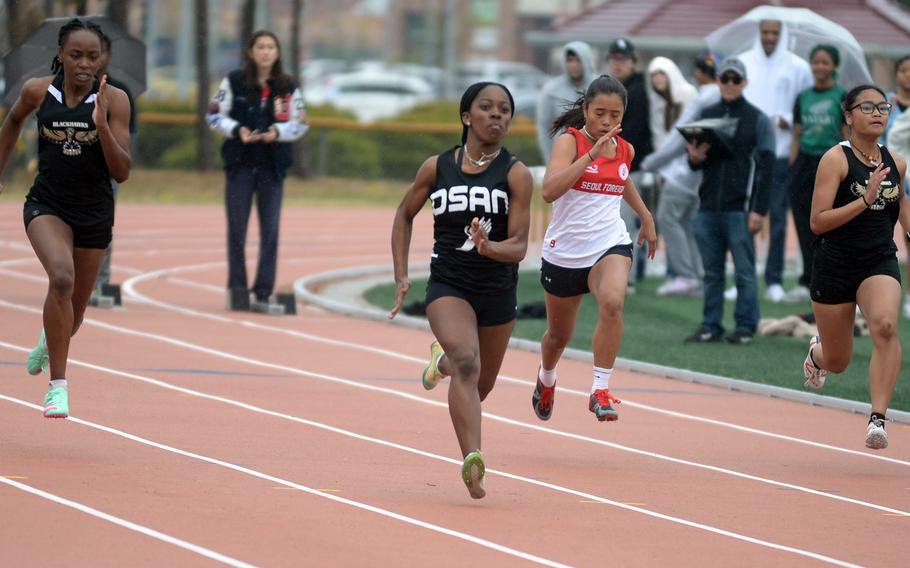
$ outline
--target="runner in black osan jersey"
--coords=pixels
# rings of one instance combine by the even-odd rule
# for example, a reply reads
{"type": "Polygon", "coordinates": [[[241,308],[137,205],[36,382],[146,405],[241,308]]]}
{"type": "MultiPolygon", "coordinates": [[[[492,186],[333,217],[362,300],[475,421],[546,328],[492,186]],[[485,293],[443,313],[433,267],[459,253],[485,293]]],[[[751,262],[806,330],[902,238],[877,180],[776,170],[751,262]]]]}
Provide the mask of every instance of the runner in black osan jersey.
{"type": "Polygon", "coordinates": [[[391,240],[397,292],[390,319],[397,314],[409,289],[408,256],[413,219],[429,198],[434,216],[434,242],[426,300],[428,321],[437,340],[432,343],[430,364],[423,373],[423,387],[431,390],[444,376],[452,376],[448,394],[449,409],[463,457],[462,478],[472,498],[484,498],[484,464],[481,452],[481,403],[493,389],[516,318],[517,263],[526,255],[533,181],[528,168],[501,146],[515,108],[509,89],[497,83],[483,82],[471,85],[462,96],[460,107],[463,129],[461,145],[424,161],[396,213],[391,240]]]}
{"type": "Polygon", "coordinates": [[[816,176],[810,219],[811,231],[817,235],[810,286],[810,293],[820,335],[812,337],[804,364],[805,385],[821,389],[828,371],[840,373],[848,366],[853,354],[853,326],[857,305],[868,322],[873,346],[869,370],[871,409],[865,443],[871,449],[886,449],[888,440],[884,427],[885,417],[901,367],[901,348],[897,331],[901,296],[900,275],[893,236],[898,218],[904,228],[910,227],[910,205],[903,190],[906,161],[877,143],[886,125],[891,106],[880,88],[862,84],[846,94],[843,107],[845,122],[851,130],[849,139],[828,150],[821,159],[816,176]]]}
{"type": "Polygon", "coordinates": [[[131,166],[129,125],[130,104],[124,91],[108,85],[105,77],[95,77],[101,61],[101,29],[97,24],[79,19],[72,19],[61,27],[58,37],[58,51],[51,65],[52,76],[27,80],[0,129],[0,175],[5,168],[27,117],[36,110],[39,137],[38,156],[38,174],[26,198],[24,209],[24,221],[28,238],[48,277],[49,285],[43,312],[43,328],[38,345],[28,357],[27,371],[35,376],[50,365],[50,388],[45,398],[44,415],[49,418],[65,418],[69,415],[66,369],[70,338],[79,328],[107,247],[111,240],[114,212],[111,178],[120,183],[127,179],[131,166]]]}

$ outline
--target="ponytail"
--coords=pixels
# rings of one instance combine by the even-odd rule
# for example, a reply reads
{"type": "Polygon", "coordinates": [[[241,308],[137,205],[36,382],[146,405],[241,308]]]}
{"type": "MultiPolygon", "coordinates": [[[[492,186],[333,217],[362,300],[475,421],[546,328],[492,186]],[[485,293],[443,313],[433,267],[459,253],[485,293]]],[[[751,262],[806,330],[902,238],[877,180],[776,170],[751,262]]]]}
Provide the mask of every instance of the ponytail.
{"type": "Polygon", "coordinates": [[[585,115],[584,110],[585,100],[585,96],[583,95],[573,103],[565,107],[564,113],[556,118],[553,122],[548,132],[551,137],[552,137],[570,127],[577,129],[581,129],[585,123],[585,115]]]}
{"type": "Polygon", "coordinates": [[[614,77],[605,74],[600,76],[592,81],[583,95],[572,104],[568,106],[565,112],[555,119],[549,131],[551,137],[569,127],[579,129],[585,125],[585,107],[600,94],[615,94],[620,97],[624,110],[627,105],[628,94],[622,83],[614,77]]]}

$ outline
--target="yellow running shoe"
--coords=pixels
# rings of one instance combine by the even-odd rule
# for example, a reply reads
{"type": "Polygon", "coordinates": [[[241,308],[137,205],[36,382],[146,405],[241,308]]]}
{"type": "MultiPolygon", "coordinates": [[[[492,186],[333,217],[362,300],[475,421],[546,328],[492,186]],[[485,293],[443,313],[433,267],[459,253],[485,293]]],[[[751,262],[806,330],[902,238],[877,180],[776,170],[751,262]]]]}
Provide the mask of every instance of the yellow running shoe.
{"type": "Polygon", "coordinates": [[[484,479],[485,471],[485,466],[480,450],[469,453],[464,459],[461,472],[463,480],[472,498],[479,499],[485,497],[484,479]]]}
{"type": "Polygon", "coordinates": [[[441,358],[445,353],[438,341],[434,340],[431,344],[431,355],[429,364],[424,370],[422,376],[422,381],[423,387],[427,390],[432,390],[438,384],[440,380],[446,376],[439,370],[438,365],[441,358]]]}

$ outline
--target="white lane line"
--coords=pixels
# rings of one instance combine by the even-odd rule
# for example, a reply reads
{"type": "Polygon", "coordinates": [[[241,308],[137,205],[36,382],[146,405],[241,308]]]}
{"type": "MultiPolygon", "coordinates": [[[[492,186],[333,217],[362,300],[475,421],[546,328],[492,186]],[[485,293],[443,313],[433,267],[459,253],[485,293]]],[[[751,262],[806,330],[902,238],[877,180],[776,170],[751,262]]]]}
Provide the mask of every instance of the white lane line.
{"type": "MultiPolygon", "coordinates": [[[[582,442],[594,444],[637,455],[778,487],[885,512],[910,517],[910,512],[865,501],[721,467],[688,460],[569,432],[520,421],[483,411],[482,416],[494,421],[582,442]]],[[[408,393],[374,385],[365,384],[335,376],[283,365],[270,363],[210,348],[176,339],[86,319],[85,323],[120,333],[155,340],[233,361],[285,372],[315,379],[385,394],[442,408],[448,408],[448,404],[408,393]]],[[[209,398],[203,393],[178,387],[163,381],[80,362],[70,358],[68,362],[112,373],[186,393],[209,398]]],[[[29,353],[30,348],[19,346],[0,340],[0,346],[29,353]]],[[[214,398],[219,401],[235,404],[231,399],[214,398]]],[[[10,304],[0,299],[0,306],[10,304]]]]}
{"type": "MultiPolygon", "coordinates": [[[[171,272],[185,272],[198,270],[209,267],[211,263],[206,263],[173,268],[144,273],[129,279],[123,284],[124,292],[139,301],[165,310],[224,323],[233,323],[252,329],[277,333],[334,346],[371,353],[424,365],[427,359],[412,356],[395,351],[365,345],[253,322],[247,320],[203,312],[154,299],[137,291],[135,286],[141,282],[153,279],[171,272]]],[[[906,466],[910,466],[910,461],[872,453],[860,451],[797,437],[772,432],[724,421],[689,414],[640,403],[624,398],[623,403],[630,407],[682,419],[725,428],[788,442],[801,444],[825,450],[906,466]]],[[[506,375],[499,375],[498,380],[533,388],[534,382],[506,375]]],[[[557,392],[569,394],[587,399],[591,394],[587,391],[582,391],[565,387],[557,387],[557,392]]]]}
{"type": "Polygon", "coordinates": [[[5,267],[14,266],[22,264],[37,263],[37,259],[33,256],[27,257],[0,261],[0,267],[5,267]]]}
{"type": "MultiPolygon", "coordinates": [[[[472,543],[518,558],[542,565],[561,568],[567,565],[518,550],[478,537],[361,502],[338,496],[255,470],[217,459],[149,440],[117,429],[70,416],[67,421],[116,435],[126,439],[193,459],[219,466],[333,501],[337,503],[354,507],[472,543]]],[[[0,394],[0,399],[38,410],[42,410],[40,406],[6,395],[0,394]]]]}
{"type": "MultiPolygon", "coordinates": [[[[104,512],[94,508],[7,478],[0,477],[0,482],[17,489],[70,508],[152,538],[181,548],[221,563],[239,568],[251,568],[255,565],[238,560],[209,549],[169,535],[122,518],[104,512]]],[[[0,395],[0,398],[40,410],[42,408],[26,402],[0,395]]]]}
{"type": "MultiPolygon", "coordinates": [[[[531,478],[494,469],[486,468],[487,473],[605,504],[644,515],[761,546],[808,557],[839,566],[856,566],[850,563],[814,552],[779,544],[704,524],[646,509],[632,504],[614,500],[531,478]]],[[[265,409],[252,405],[217,396],[207,394],[132,374],[70,359],[69,363],[153,384],[190,395],[221,402],[255,412],[288,420],[356,439],[400,450],[417,455],[457,465],[462,464],[457,460],[408,446],[357,433],[322,423],[265,409]]],[[[171,448],[104,426],[96,425],[71,417],[73,421],[164,449],[171,448]]],[[[228,465],[206,457],[209,462],[261,477],[265,475],[238,466],[228,465]]],[[[0,394],[1,398],[40,410],[39,406],[0,394]]],[[[343,499],[307,487],[307,492],[334,499],[343,499]]],[[[295,484],[269,476],[264,478],[292,487],[300,488],[295,484]]],[[[196,456],[182,450],[176,451],[182,455],[196,456]]],[[[14,347],[18,350],[26,350],[21,347],[14,347]]]]}

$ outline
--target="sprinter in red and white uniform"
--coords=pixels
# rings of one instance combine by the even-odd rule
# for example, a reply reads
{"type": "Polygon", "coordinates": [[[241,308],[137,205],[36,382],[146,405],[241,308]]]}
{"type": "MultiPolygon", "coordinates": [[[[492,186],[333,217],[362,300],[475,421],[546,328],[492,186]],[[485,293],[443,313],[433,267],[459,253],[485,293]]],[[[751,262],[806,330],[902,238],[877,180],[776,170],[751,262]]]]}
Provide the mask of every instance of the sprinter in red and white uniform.
{"type": "Polygon", "coordinates": [[[632,241],[620,214],[620,203],[625,199],[642,221],[637,244],[648,241],[648,257],[653,258],[657,239],[654,221],[628,174],[636,151],[619,135],[627,101],[627,92],[618,80],[608,75],[602,75],[591,83],[582,98],[552,124],[551,135],[564,131],[555,142],[543,184],[543,199],[553,205],[553,215],[545,236],[542,254],[541,282],[546,293],[547,329],[541,341],[542,358],[532,402],[536,415],[543,420],[549,419],[553,409],[557,363],[574,332],[576,317],[584,295],[590,292],[598,302],[599,316],[593,339],[594,375],[589,408],[600,421],[614,421],[619,417],[611,403],[620,401],[609,393],[609,382],[622,337],[623,327],[622,315],[629,271],[632,263],[632,241]]]}

